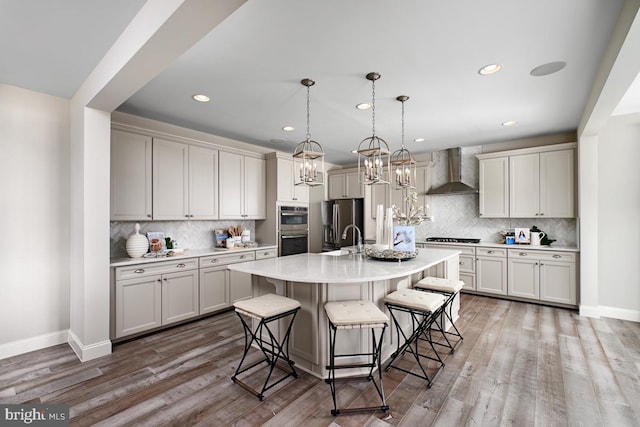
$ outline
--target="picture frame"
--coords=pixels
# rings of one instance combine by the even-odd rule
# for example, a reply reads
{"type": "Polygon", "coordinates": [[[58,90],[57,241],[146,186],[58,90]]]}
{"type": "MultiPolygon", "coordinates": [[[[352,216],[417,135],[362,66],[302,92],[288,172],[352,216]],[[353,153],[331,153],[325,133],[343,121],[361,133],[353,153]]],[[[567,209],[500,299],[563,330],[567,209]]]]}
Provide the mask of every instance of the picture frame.
{"type": "Polygon", "coordinates": [[[530,232],[529,228],[515,228],[515,240],[516,244],[530,244],[530,232]]]}
{"type": "Polygon", "coordinates": [[[415,251],[415,226],[393,226],[393,249],[400,251],[411,252],[415,251]]]}

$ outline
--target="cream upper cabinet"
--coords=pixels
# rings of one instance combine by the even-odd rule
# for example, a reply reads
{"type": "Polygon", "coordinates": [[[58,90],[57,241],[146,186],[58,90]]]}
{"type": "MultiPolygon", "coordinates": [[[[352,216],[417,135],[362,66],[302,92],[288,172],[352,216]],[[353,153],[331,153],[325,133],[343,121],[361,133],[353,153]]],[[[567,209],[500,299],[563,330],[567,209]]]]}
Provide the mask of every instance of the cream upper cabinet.
{"type": "Polygon", "coordinates": [[[220,151],[219,156],[220,163],[219,174],[219,203],[220,219],[264,219],[266,214],[265,181],[265,163],[264,159],[228,152],[220,151]]]}
{"type": "Polygon", "coordinates": [[[208,219],[218,219],[217,192],[218,187],[217,182],[218,154],[217,150],[179,142],[154,138],[153,145],[153,218],[157,220],[208,219]]]}
{"type": "Polygon", "coordinates": [[[509,217],[509,161],[508,157],[479,160],[479,213],[481,217],[485,217],[504,218],[509,217]]]}
{"type": "Polygon", "coordinates": [[[307,203],[309,200],[309,190],[307,185],[295,185],[294,171],[294,163],[293,159],[286,159],[279,157],[276,159],[277,179],[277,201],[292,202],[290,201],[307,203]]]}
{"type": "Polygon", "coordinates": [[[111,133],[111,208],[110,216],[112,221],[149,221],[152,217],[152,140],[150,136],[126,132],[114,129],[111,133]]]}
{"type": "Polygon", "coordinates": [[[575,201],[575,150],[571,149],[540,153],[540,214],[546,217],[559,218],[571,218],[576,216],[575,201]]]}
{"type": "Polygon", "coordinates": [[[218,150],[191,145],[189,148],[189,200],[188,198],[189,214],[191,219],[218,219],[218,150]]]}
{"type": "Polygon", "coordinates": [[[328,181],[329,189],[328,193],[330,199],[362,198],[364,198],[364,186],[360,181],[357,171],[352,171],[348,172],[334,172],[328,175],[328,181]]]}
{"type": "Polygon", "coordinates": [[[575,143],[553,145],[477,155],[480,161],[480,216],[488,217],[535,218],[539,217],[560,218],[572,218],[576,216],[575,207],[575,143]]]}
{"type": "Polygon", "coordinates": [[[540,211],[539,202],[540,179],[539,166],[539,153],[514,156],[509,156],[510,178],[510,202],[509,206],[510,210],[510,217],[530,218],[538,216],[540,211]]]}
{"type": "Polygon", "coordinates": [[[153,144],[153,220],[182,220],[188,218],[188,145],[183,143],[155,138],[153,144]]]}

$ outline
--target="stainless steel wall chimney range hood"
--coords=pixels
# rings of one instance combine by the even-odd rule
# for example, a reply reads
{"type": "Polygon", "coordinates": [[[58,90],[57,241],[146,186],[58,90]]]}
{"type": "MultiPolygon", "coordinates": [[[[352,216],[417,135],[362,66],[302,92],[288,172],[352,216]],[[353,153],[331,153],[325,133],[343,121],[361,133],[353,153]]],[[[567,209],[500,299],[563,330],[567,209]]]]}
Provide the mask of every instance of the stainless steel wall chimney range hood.
{"type": "Polygon", "coordinates": [[[447,149],[448,159],[448,176],[449,182],[437,188],[430,190],[425,194],[429,195],[454,195],[477,194],[478,190],[466,184],[461,181],[461,168],[462,164],[461,147],[447,149]]]}

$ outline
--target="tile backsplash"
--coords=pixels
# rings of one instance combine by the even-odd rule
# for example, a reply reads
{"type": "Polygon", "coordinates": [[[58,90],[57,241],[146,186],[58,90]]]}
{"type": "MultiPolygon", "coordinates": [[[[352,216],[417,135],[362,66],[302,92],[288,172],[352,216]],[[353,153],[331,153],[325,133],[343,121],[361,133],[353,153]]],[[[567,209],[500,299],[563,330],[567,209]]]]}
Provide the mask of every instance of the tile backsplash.
{"type": "MultiPolygon", "coordinates": [[[[428,197],[430,215],[435,216],[435,222],[424,222],[416,228],[416,233],[419,239],[430,237],[453,237],[476,238],[490,242],[499,242],[501,230],[518,227],[529,227],[536,226],[547,234],[549,238],[556,240],[553,245],[562,246],[577,246],[577,219],[527,218],[479,218],[479,202],[477,194],[473,195],[440,195],[428,197]]],[[[482,146],[462,148],[462,182],[477,188],[479,184],[479,164],[476,155],[482,152],[482,146]]],[[[432,187],[435,188],[447,182],[447,155],[446,151],[433,152],[432,187]]]]}
{"type": "MultiPolygon", "coordinates": [[[[140,226],[140,233],[145,234],[150,231],[164,232],[165,236],[177,240],[181,248],[200,249],[214,247],[215,243],[214,234],[214,229],[227,229],[232,226],[240,226],[251,231],[251,238],[255,241],[255,221],[239,220],[231,220],[227,221],[165,221],[139,222],[140,226]]],[[[126,249],[125,245],[128,238],[131,234],[135,233],[135,222],[110,222],[110,254],[111,258],[127,257],[126,249]]],[[[273,242],[263,242],[266,243],[275,243],[273,242]]]]}

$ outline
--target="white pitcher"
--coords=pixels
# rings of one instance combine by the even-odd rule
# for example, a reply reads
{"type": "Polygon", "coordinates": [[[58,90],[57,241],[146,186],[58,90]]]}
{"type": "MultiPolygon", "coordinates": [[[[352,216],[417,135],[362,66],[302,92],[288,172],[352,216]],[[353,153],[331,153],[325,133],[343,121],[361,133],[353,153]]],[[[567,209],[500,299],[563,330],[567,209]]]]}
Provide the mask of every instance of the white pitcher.
{"type": "Polygon", "coordinates": [[[532,245],[539,246],[541,243],[541,241],[546,235],[547,234],[541,231],[539,232],[531,232],[530,235],[530,244],[532,245]]]}

